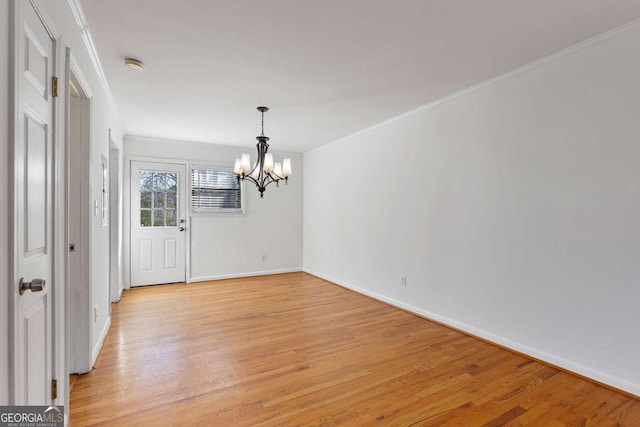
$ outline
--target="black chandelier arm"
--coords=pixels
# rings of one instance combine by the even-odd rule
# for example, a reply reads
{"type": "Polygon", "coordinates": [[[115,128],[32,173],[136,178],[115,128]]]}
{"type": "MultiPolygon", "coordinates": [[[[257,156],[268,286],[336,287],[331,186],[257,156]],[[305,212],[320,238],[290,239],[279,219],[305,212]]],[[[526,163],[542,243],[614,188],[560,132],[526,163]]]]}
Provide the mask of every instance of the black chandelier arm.
{"type": "Polygon", "coordinates": [[[272,183],[278,183],[279,181],[280,180],[275,180],[271,179],[269,180],[267,181],[269,182],[264,183],[264,188],[265,188],[272,183]]]}
{"type": "Polygon", "coordinates": [[[258,181],[252,177],[248,175],[243,174],[241,177],[241,178],[244,182],[245,179],[247,179],[252,182],[257,186],[259,187],[260,185],[258,181]]]}
{"type": "Polygon", "coordinates": [[[280,180],[275,180],[266,173],[257,179],[253,178],[253,177],[248,175],[244,175],[240,177],[243,181],[246,179],[254,183],[260,192],[262,197],[262,194],[268,185],[274,182],[278,183],[280,180]]]}
{"type": "Polygon", "coordinates": [[[272,183],[277,183],[283,180],[288,181],[287,177],[280,177],[274,174],[265,172],[263,176],[258,179],[257,180],[250,176],[244,176],[255,184],[260,187],[260,186],[265,187],[272,183]],[[278,177],[277,179],[272,176],[278,177]]]}
{"type": "MultiPolygon", "coordinates": [[[[249,174],[244,174],[238,177],[243,180],[248,180],[254,183],[261,193],[261,195],[265,188],[272,183],[279,184],[280,181],[284,180],[286,185],[288,185],[288,177],[282,177],[272,172],[266,172],[261,169],[257,179],[249,174]]],[[[252,174],[255,169],[255,167],[251,172],[252,174]]]]}
{"type": "Polygon", "coordinates": [[[279,182],[284,180],[286,185],[288,185],[288,177],[281,177],[272,172],[270,173],[266,173],[266,176],[270,179],[269,183],[276,182],[274,183],[279,183],[279,182]],[[276,178],[273,177],[275,176],[276,178]]]}
{"type": "Polygon", "coordinates": [[[253,174],[256,169],[256,168],[260,166],[257,161],[256,164],[250,171],[245,173],[245,176],[249,176],[253,174]]]}
{"type": "Polygon", "coordinates": [[[273,172],[268,173],[268,174],[272,180],[277,181],[284,179],[285,178],[278,175],[273,172]]]}
{"type": "Polygon", "coordinates": [[[272,174],[279,179],[274,179],[271,173],[267,173],[262,170],[257,180],[251,175],[244,174],[240,177],[242,180],[247,179],[252,182],[257,186],[261,186],[261,182],[264,187],[273,182],[277,182],[281,180],[287,178],[278,177],[278,175],[272,174]]]}
{"type": "Polygon", "coordinates": [[[260,194],[260,197],[263,198],[264,192],[268,184],[264,185],[261,181],[257,180],[250,176],[244,175],[240,177],[239,178],[243,180],[247,179],[255,184],[260,194]]]}
{"type": "MultiPolygon", "coordinates": [[[[267,150],[265,149],[264,154],[261,151],[260,143],[256,144],[256,145],[258,153],[258,158],[255,165],[254,166],[249,172],[245,172],[245,176],[249,176],[254,173],[254,172],[258,167],[262,168],[262,164],[264,161],[264,155],[266,155],[267,150]]],[[[262,174],[262,170],[260,170],[260,175],[262,174]]],[[[264,143],[267,145],[267,149],[268,149],[268,144],[264,143]]]]}
{"type": "Polygon", "coordinates": [[[253,182],[257,185],[259,185],[264,179],[264,172],[261,167],[261,170],[260,168],[258,175],[257,173],[257,178],[254,178],[252,175],[256,169],[256,168],[261,165],[257,165],[251,172],[250,174],[246,175],[253,182]]]}

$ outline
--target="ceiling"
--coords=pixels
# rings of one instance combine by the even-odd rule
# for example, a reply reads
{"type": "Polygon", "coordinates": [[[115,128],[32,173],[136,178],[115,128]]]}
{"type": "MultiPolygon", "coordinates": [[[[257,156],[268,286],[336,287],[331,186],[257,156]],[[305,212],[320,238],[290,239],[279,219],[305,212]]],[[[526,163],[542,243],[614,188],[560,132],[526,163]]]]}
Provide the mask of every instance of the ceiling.
{"type": "Polygon", "coordinates": [[[259,104],[271,107],[265,118],[265,132],[271,139],[272,150],[304,152],[338,139],[558,51],[640,17],[640,0],[232,0],[82,0],[82,5],[120,114],[125,134],[253,147],[260,130],[259,104]],[[123,67],[124,57],[133,57],[144,61],[144,71],[136,72],[123,67]]]}

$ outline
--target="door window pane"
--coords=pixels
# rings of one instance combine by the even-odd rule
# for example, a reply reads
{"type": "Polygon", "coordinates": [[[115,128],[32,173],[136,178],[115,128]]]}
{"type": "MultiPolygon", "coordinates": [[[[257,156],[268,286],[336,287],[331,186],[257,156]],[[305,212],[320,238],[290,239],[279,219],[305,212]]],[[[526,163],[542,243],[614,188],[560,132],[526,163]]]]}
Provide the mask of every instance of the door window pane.
{"type": "Polygon", "coordinates": [[[175,192],[177,189],[177,174],[165,174],[165,189],[168,190],[172,190],[175,192]]]}
{"type": "Polygon", "coordinates": [[[164,191],[165,187],[164,173],[154,173],[154,179],[153,183],[154,183],[153,187],[153,191],[156,192],[164,191]]]}
{"type": "Polygon", "coordinates": [[[177,173],[146,171],[140,171],[139,176],[140,202],[140,226],[145,227],[173,227],[177,226],[177,219],[178,177],[177,173]]]}
{"type": "Polygon", "coordinates": [[[176,214],[176,210],[174,209],[166,209],[165,212],[165,225],[168,226],[175,226],[177,225],[176,214]]]}
{"type": "Polygon", "coordinates": [[[151,210],[149,209],[141,209],[140,212],[140,220],[141,224],[139,224],[143,227],[149,227],[152,225],[151,214],[151,210]]]}
{"type": "Polygon", "coordinates": [[[164,209],[153,209],[153,226],[156,227],[163,227],[165,226],[164,219],[164,209]]]}
{"type": "Polygon", "coordinates": [[[166,194],[166,207],[169,209],[174,209],[176,208],[177,196],[176,188],[175,187],[173,188],[168,190],[166,194]]]}
{"type": "Polygon", "coordinates": [[[153,183],[153,172],[141,171],[140,174],[139,182],[140,186],[140,190],[143,191],[144,190],[149,191],[152,189],[153,183]]]}
{"type": "Polygon", "coordinates": [[[161,208],[165,208],[165,193],[164,191],[160,191],[158,192],[154,192],[154,202],[153,207],[157,209],[161,208]]]}
{"type": "Polygon", "coordinates": [[[150,191],[141,191],[140,196],[140,207],[148,209],[152,207],[152,206],[151,202],[153,193],[150,191]]]}

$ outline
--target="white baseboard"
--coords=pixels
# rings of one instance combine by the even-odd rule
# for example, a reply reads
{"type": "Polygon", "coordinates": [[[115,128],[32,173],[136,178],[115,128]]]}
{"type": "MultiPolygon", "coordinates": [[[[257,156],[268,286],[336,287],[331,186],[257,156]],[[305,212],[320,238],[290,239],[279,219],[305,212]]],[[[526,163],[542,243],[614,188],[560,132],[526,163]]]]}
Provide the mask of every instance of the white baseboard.
{"type": "Polygon", "coordinates": [[[264,271],[255,271],[251,272],[230,274],[209,276],[190,277],[190,283],[207,281],[247,277],[268,275],[285,273],[300,272],[302,271],[302,268],[293,268],[289,269],[268,270],[264,271]]]}
{"type": "Polygon", "coordinates": [[[118,295],[116,298],[117,299],[111,299],[110,303],[118,303],[120,300],[122,296],[123,290],[125,290],[121,287],[119,290],[118,295]]]}
{"type": "Polygon", "coordinates": [[[92,367],[95,366],[98,357],[101,349],[103,345],[111,324],[111,317],[109,316],[94,348],[92,354],[92,367]]]}
{"type": "Polygon", "coordinates": [[[594,380],[634,395],[640,397],[640,384],[636,384],[622,378],[616,377],[594,369],[554,355],[475,327],[414,306],[376,292],[371,291],[341,280],[309,269],[303,268],[305,272],[361,294],[426,318],[491,342],[563,369],[594,380]]]}

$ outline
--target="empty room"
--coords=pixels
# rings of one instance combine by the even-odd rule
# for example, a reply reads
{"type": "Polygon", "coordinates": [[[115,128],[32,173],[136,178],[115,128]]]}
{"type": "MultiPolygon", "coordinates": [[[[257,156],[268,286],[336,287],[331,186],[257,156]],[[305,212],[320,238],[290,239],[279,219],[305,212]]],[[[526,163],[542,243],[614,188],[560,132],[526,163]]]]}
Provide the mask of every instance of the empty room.
{"type": "Polygon", "coordinates": [[[0,425],[60,426],[640,426],[640,167],[640,0],[402,0],[259,0],[6,0],[0,8],[0,254],[0,425]]]}

